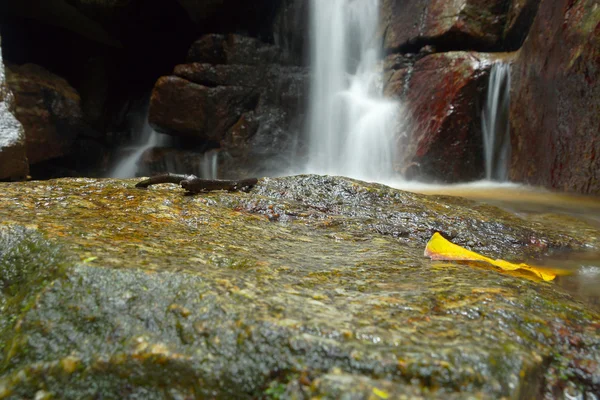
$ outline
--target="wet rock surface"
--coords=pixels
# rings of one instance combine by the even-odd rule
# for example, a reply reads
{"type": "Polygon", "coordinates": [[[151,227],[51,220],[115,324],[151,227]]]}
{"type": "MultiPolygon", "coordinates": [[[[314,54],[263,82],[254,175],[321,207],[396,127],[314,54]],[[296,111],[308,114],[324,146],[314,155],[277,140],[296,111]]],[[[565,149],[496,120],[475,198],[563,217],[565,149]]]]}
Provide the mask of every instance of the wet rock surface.
{"type": "Polygon", "coordinates": [[[15,115],[23,126],[25,132],[27,156],[30,163],[34,164],[46,160],[63,156],[71,152],[74,142],[78,135],[84,131],[83,115],[81,109],[81,99],[76,90],[65,80],[43,68],[34,64],[27,64],[20,66],[10,66],[7,72],[7,82],[15,97],[15,115]]]}
{"type": "Polygon", "coordinates": [[[174,68],[173,75],[160,78],[154,88],[151,98],[149,120],[156,130],[176,136],[186,136],[217,142],[224,155],[220,170],[224,176],[238,177],[247,174],[265,174],[291,167],[291,154],[300,134],[306,100],[308,81],[308,68],[290,65],[282,49],[254,38],[237,35],[208,34],[202,37],[191,46],[188,55],[188,63],[178,65],[174,68]]]}
{"type": "Polygon", "coordinates": [[[28,175],[29,169],[25,147],[25,139],[23,127],[15,116],[15,107],[13,94],[6,82],[5,68],[0,46],[0,179],[23,179],[28,175]]]}
{"type": "Polygon", "coordinates": [[[385,88],[385,95],[403,100],[408,110],[407,116],[410,120],[410,133],[399,149],[404,164],[400,168],[406,178],[452,182],[481,179],[484,172],[483,146],[481,130],[481,112],[485,92],[488,83],[491,64],[502,57],[488,53],[466,52],[448,52],[425,55],[417,60],[399,56],[389,56],[386,63],[388,79],[385,88]]]}
{"type": "Polygon", "coordinates": [[[1,359],[0,398],[14,398],[59,395],[63,398],[108,397],[131,398],[277,398],[283,396],[369,399],[408,395],[431,398],[548,398],[597,392],[600,357],[599,315],[553,285],[474,266],[448,262],[432,262],[422,257],[425,242],[435,230],[472,249],[508,259],[517,259],[553,248],[600,248],[600,232],[576,219],[558,225],[555,218],[521,218],[492,207],[457,198],[419,195],[342,178],[303,176],[262,180],[250,193],[216,192],[187,197],[177,186],[157,186],[145,191],[132,188],[136,181],[77,179],[0,185],[0,268],[19,271],[12,288],[28,288],[26,296],[17,297],[1,279],[1,359]],[[59,267],[49,271],[48,260],[59,267]]]}
{"type": "Polygon", "coordinates": [[[384,48],[388,53],[410,51],[414,52],[426,45],[432,45],[440,51],[462,50],[493,51],[510,48],[515,49],[519,47],[529,28],[539,0],[488,1],[476,0],[445,1],[439,0],[413,0],[405,1],[383,0],[381,5],[382,25],[381,29],[384,42],[384,48]]]}
{"type": "Polygon", "coordinates": [[[596,194],[600,194],[600,139],[598,134],[600,127],[600,11],[596,1],[542,1],[530,34],[518,54],[512,73],[513,83],[510,114],[512,141],[512,162],[510,174],[512,179],[562,190],[596,194]],[[523,107],[524,103],[532,106],[523,107]]]}

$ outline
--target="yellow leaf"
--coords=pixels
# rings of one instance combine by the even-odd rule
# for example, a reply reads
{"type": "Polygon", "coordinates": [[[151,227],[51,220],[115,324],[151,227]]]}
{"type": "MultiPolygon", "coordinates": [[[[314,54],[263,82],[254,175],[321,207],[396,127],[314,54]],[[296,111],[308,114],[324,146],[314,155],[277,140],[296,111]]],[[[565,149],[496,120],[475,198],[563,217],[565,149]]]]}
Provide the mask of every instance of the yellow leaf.
{"type": "Polygon", "coordinates": [[[470,251],[447,240],[443,236],[436,232],[428,242],[425,250],[424,255],[434,260],[474,261],[480,261],[488,263],[507,271],[522,270],[526,270],[546,281],[554,280],[557,274],[553,271],[545,270],[544,268],[532,266],[524,263],[516,264],[503,260],[498,259],[494,260],[472,251],[470,251]]]}
{"type": "Polygon", "coordinates": [[[375,395],[379,398],[383,399],[387,399],[389,398],[389,394],[386,392],[377,388],[373,388],[372,390],[375,395]]]}

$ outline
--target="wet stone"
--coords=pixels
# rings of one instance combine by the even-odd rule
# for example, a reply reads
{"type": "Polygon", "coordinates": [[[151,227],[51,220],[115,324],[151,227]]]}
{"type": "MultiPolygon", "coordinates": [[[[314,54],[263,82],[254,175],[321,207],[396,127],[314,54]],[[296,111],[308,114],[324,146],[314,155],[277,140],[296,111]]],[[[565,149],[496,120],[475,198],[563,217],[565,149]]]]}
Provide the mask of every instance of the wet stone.
{"type": "Polygon", "coordinates": [[[569,221],[570,226],[512,215],[496,208],[453,197],[419,195],[343,178],[314,176],[263,178],[249,193],[214,192],[187,197],[177,185],[158,185],[145,190],[134,189],[135,180],[66,179],[40,182],[0,183],[0,249],[0,266],[11,265],[5,249],[21,249],[18,265],[31,265],[31,273],[22,274],[19,287],[28,289],[15,308],[2,287],[0,398],[33,398],[38,394],[68,398],[92,398],[101,393],[107,398],[350,398],[354,399],[416,397],[448,399],[557,397],[565,390],[597,394],[600,359],[600,315],[553,284],[508,275],[492,269],[451,262],[433,262],[423,257],[424,246],[432,231],[439,230],[458,243],[487,254],[513,260],[544,252],[530,241],[533,236],[551,248],[600,248],[600,232],[583,222],[569,221]],[[38,278],[48,251],[66,267],[38,278]]]}

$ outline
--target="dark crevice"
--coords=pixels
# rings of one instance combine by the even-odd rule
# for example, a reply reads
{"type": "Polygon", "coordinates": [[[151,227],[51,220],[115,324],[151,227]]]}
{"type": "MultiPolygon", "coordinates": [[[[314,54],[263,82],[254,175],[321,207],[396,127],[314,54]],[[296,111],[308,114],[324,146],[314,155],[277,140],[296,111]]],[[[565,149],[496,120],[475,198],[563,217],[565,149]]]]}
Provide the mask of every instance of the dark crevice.
{"type": "Polygon", "coordinates": [[[510,31],[506,32],[503,45],[504,51],[517,51],[522,45],[530,31],[539,7],[540,0],[529,0],[525,5],[513,25],[513,27],[510,31]]]}

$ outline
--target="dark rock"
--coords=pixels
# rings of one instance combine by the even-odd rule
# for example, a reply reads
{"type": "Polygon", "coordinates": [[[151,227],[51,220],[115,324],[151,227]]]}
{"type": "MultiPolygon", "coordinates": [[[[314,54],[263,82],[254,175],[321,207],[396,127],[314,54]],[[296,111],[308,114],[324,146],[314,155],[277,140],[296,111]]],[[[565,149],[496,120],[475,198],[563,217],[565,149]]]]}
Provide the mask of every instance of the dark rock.
{"type": "Polygon", "coordinates": [[[10,66],[7,70],[7,82],[15,97],[15,114],[25,129],[27,156],[31,164],[65,155],[69,153],[77,136],[84,130],[83,117],[80,104],[80,97],[76,90],[71,87],[67,81],[34,64],[26,64],[22,66],[10,66]]]}
{"type": "Polygon", "coordinates": [[[387,72],[390,77],[385,89],[386,95],[404,99],[408,109],[410,133],[399,151],[404,154],[401,171],[410,173],[412,178],[418,177],[427,180],[439,180],[443,182],[454,182],[477,179],[483,177],[483,165],[481,123],[482,94],[487,86],[489,70],[493,56],[484,53],[462,52],[450,52],[429,55],[410,65],[390,61],[390,65],[397,65],[405,68],[387,72]]]}
{"type": "Polygon", "coordinates": [[[283,0],[275,18],[273,26],[273,34],[275,43],[282,51],[285,59],[290,61],[297,65],[305,65],[308,63],[309,45],[309,18],[309,1],[303,0],[283,0]]]}
{"type": "Polygon", "coordinates": [[[15,109],[14,98],[12,93],[6,82],[5,69],[0,46],[0,179],[10,179],[17,180],[26,178],[29,173],[29,169],[25,147],[25,137],[23,128],[21,124],[15,116],[14,107],[15,109]]]}
{"type": "Polygon", "coordinates": [[[172,173],[187,174],[192,174],[198,177],[205,178],[217,178],[216,174],[219,168],[219,150],[200,151],[190,150],[182,150],[171,147],[156,147],[150,149],[143,153],[139,161],[141,167],[138,171],[139,176],[154,176],[168,171],[172,173]]]}
{"type": "Polygon", "coordinates": [[[503,34],[504,38],[504,48],[508,50],[516,50],[521,47],[530,29],[538,9],[541,0],[512,0],[506,18],[506,23],[503,34]]]}
{"type": "Polygon", "coordinates": [[[177,0],[186,11],[190,19],[205,32],[242,32],[247,33],[252,36],[269,36],[271,26],[281,0],[257,0],[250,2],[243,0],[177,0]]]}
{"type": "Polygon", "coordinates": [[[512,180],[563,190],[584,193],[600,194],[600,15],[597,2],[592,0],[572,1],[563,0],[555,1],[543,0],[530,32],[513,65],[510,119],[512,142],[512,161],[510,175],[512,180]]]}
{"type": "Polygon", "coordinates": [[[521,216],[460,198],[419,195],[343,178],[314,176],[262,179],[250,193],[214,193],[186,197],[178,185],[161,185],[145,190],[133,189],[134,181],[73,179],[0,185],[0,282],[20,282],[0,287],[0,394],[8,398],[34,398],[59,393],[63,399],[104,398],[233,398],[290,397],[357,398],[409,396],[441,399],[590,397],[597,392],[600,361],[599,314],[552,283],[538,282],[469,263],[431,261],[423,257],[423,246],[434,231],[442,231],[456,242],[495,257],[518,259],[545,251],[533,241],[543,241],[550,248],[600,248],[598,230],[580,221],[556,215],[521,216]]]}
{"type": "Polygon", "coordinates": [[[149,122],[157,131],[176,135],[189,136],[211,140],[221,140],[225,135],[228,129],[232,127],[243,113],[255,109],[258,99],[258,95],[254,89],[237,86],[228,86],[206,87],[175,76],[167,76],[159,79],[154,88],[151,98],[149,116],[149,122]]]}
{"type": "Polygon", "coordinates": [[[221,142],[222,147],[233,157],[240,157],[248,152],[248,140],[255,135],[259,127],[260,123],[257,118],[254,111],[243,114],[235,124],[227,133],[225,137],[221,142]]]}
{"type": "Polygon", "coordinates": [[[258,39],[246,36],[231,34],[226,35],[220,34],[208,34],[203,36],[192,44],[188,52],[187,62],[197,62],[215,64],[263,65],[266,64],[281,63],[285,60],[280,49],[276,46],[262,42],[258,39]]]}
{"type": "Polygon", "coordinates": [[[308,68],[280,64],[280,48],[237,35],[205,35],[192,46],[190,58],[202,61],[178,65],[174,69],[174,76],[161,78],[156,85],[151,102],[149,120],[157,130],[175,135],[196,135],[202,138],[220,142],[221,147],[224,151],[219,173],[220,177],[235,177],[259,174],[272,174],[278,167],[290,165],[295,143],[300,133],[308,86],[308,68]],[[236,102],[227,100],[227,93],[247,99],[241,107],[236,102]],[[215,107],[204,99],[211,96],[218,102],[230,101],[226,105],[215,107]],[[218,119],[213,118],[215,108],[223,110],[218,119]],[[200,133],[210,130],[213,134],[200,133]]]}

